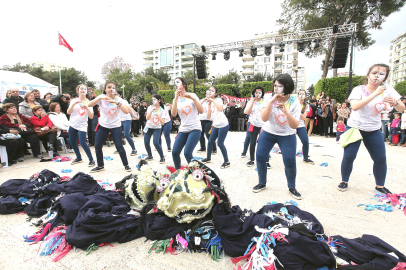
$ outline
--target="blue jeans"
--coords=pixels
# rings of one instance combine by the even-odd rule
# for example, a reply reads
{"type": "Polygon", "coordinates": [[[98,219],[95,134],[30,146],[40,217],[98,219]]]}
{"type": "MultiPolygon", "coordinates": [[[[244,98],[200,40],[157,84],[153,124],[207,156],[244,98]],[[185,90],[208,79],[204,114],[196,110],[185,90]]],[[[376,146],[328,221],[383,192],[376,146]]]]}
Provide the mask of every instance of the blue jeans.
{"type": "Polygon", "coordinates": [[[248,148],[250,144],[250,131],[249,133],[250,122],[248,122],[247,125],[246,137],[245,138],[243,152],[241,153],[246,154],[248,149],[248,148]]]}
{"type": "Polygon", "coordinates": [[[303,156],[305,160],[308,159],[309,147],[309,140],[306,128],[305,127],[301,127],[296,129],[297,133],[302,144],[302,148],[303,156]]]}
{"type": "Polygon", "coordinates": [[[251,161],[255,161],[255,150],[257,142],[257,139],[259,134],[261,130],[261,127],[257,127],[255,125],[252,132],[250,132],[250,159],[251,161]]]}
{"type": "Polygon", "coordinates": [[[188,163],[193,159],[193,151],[199,141],[200,136],[202,131],[198,130],[193,130],[187,133],[183,132],[178,133],[173,148],[172,155],[174,163],[176,169],[180,169],[181,165],[181,162],[180,153],[185,146],[184,155],[188,163]]]}
{"type": "MultiPolygon", "coordinates": [[[[210,135],[209,133],[213,122],[209,120],[201,120],[202,132],[201,131],[200,142],[200,149],[205,150],[206,150],[205,139],[205,135],[209,141],[210,135]]],[[[217,148],[215,143],[212,150],[215,152],[217,151],[217,148]]]]}
{"type": "Polygon", "coordinates": [[[76,159],[82,159],[81,156],[78,145],[78,138],[80,143],[80,144],[84,150],[89,160],[89,161],[93,161],[92,153],[91,152],[89,147],[86,142],[86,132],[77,130],[73,127],[69,127],[69,138],[70,144],[75,153],[76,157],[76,159]]]}
{"type": "Polygon", "coordinates": [[[133,140],[130,136],[131,124],[131,120],[121,121],[122,125],[122,129],[124,134],[124,136],[131,147],[131,148],[133,151],[136,150],[133,140]]]}
{"type": "Polygon", "coordinates": [[[171,148],[171,143],[170,134],[172,126],[172,124],[170,120],[169,122],[165,123],[163,127],[162,129],[161,127],[161,132],[159,140],[159,144],[160,144],[162,148],[162,140],[161,138],[163,132],[166,142],[168,150],[172,149],[171,148]]]}
{"type": "Polygon", "coordinates": [[[382,134],[384,139],[384,141],[388,133],[388,127],[387,125],[389,124],[389,120],[381,120],[382,125],[381,128],[382,134]]]}
{"type": "Polygon", "coordinates": [[[104,167],[103,152],[102,150],[104,142],[105,142],[110,132],[112,134],[111,135],[117,151],[118,151],[122,162],[124,166],[130,165],[128,163],[128,162],[125,150],[122,143],[122,130],[121,126],[116,128],[109,129],[99,125],[98,129],[96,133],[95,149],[98,167],[104,167]]]}
{"type": "MultiPolygon", "coordinates": [[[[384,186],[386,178],[387,170],[386,155],[386,151],[384,142],[381,130],[369,132],[359,130],[363,139],[364,144],[370,155],[374,163],[373,168],[373,172],[377,186],[384,186]]],[[[352,171],[354,161],[357,155],[357,153],[361,144],[361,140],[350,144],[344,148],[344,154],[341,166],[342,180],[344,182],[348,182],[352,171]]],[[[346,131],[352,127],[346,126],[346,131]]]]}
{"type": "Polygon", "coordinates": [[[282,153],[283,162],[285,167],[285,173],[287,180],[288,184],[288,188],[295,188],[296,171],[296,135],[294,134],[286,136],[280,136],[269,133],[265,131],[260,135],[258,142],[258,147],[256,155],[257,159],[257,167],[259,179],[260,184],[266,185],[267,181],[267,168],[266,163],[268,160],[270,151],[276,143],[278,144],[282,153]]]}
{"type": "Polygon", "coordinates": [[[210,135],[209,141],[208,142],[207,159],[211,159],[212,150],[214,145],[217,138],[218,136],[218,146],[220,149],[222,153],[224,160],[224,162],[229,162],[228,157],[227,150],[224,144],[225,139],[229,130],[229,125],[226,126],[222,128],[217,128],[213,127],[213,129],[210,135]]]}
{"type": "Polygon", "coordinates": [[[148,156],[152,157],[152,154],[150,144],[151,136],[153,136],[153,143],[159,154],[161,159],[165,158],[164,157],[161,145],[160,145],[159,141],[161,133],[161,129],[154,129],[148,128],[148,129],[147,133],[144,133],[144,145],[146,150],[148,154],[148,156]]]}
{"type": "Polygon", "coordinates": [[[400,142],[401,144],[405,144],[406,142],[406,129],[402,129],[401,132],[401,137],[400,142]]]}

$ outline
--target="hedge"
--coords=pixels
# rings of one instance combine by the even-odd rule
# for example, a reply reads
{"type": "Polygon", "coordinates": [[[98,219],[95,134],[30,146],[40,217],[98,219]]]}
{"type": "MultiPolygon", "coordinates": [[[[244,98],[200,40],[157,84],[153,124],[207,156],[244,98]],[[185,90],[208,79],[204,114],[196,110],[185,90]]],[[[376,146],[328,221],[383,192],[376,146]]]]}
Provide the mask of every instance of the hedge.
{"type": "Polygon", "coordinates": [[[395,88],[398,93],[403,96],[406,96],[406,81],[402,81],[402,82],[397,83],[394,88],[395,88]]]}
{"type": "MultiPolygon", "coordinates": [[[[348,87],[349,77],[333,77],[331,78],[320,79],[316,84],[314,88],[314,93],[316,97],[318,93],[320,93],[324,91],[326,95],[331,97],[331,99],[335,99],[339,102],[343,102],[347,99],[348,91],[348,87]]],[[[354,76],[352,79],[352,88],[365,83],[365,76],[354,76]]]]}
{"type": "Polygon", "coordinates": [[[162,97],[164,98],[166,103],[172,103],[173,100],[175,95],[174,94],[175,91],[173,90],[162,90],[158,91],[158,94],[162,97]]]}
{"type": "Polygon", "coordinates": [[[243,83],[242,87],[239,92],[239,97],[250,97],[251,95],[251,93],[254,87],[259,86],[260,86],[264,87],[265,91],[266,92],[273,91],[273,82],[269,81],[264,81],[260,82],[249,82],[243,83]]]}

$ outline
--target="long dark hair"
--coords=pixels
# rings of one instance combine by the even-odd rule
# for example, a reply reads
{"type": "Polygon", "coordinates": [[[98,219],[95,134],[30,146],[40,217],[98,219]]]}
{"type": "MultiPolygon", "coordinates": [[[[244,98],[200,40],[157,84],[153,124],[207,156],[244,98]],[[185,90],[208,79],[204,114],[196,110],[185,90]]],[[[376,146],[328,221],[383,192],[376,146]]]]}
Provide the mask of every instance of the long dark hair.
{"type": "Polygon", "coordinates": [[[158,94],[154,94],[153,97],[157,99],[159,102],[160,108],[161,106],[164,110],[164,104],[162,100],[162,97],[158,94]]]}
{"type": "Polygon", "coordinates": [[[180,77],[176,77],[175,80],[178,79],[180,79],[182,83],[182,84],[184,87],[186,92],[188,92],[188,86],[187,82],[184,78],[180,77]]]}
{"type": "Polygon", "coordinates": [[[276,81],[277,81],[283,85],[284,87],[284,94],[287,95],[292,93],[294,89],[294,83],[291,76],[290,75],[286,73],[281,73],[283,74],[279,74],[273,81],[273,85],[274,85],[276,81]]]}
{"type": "Polygon", "coordinates": [[[103,94],[106,94],[106,89],[108,84],[114,84],[115,87],[117,87],[116,84],[112,81],[106,81],[104,89],[103,94]]]}

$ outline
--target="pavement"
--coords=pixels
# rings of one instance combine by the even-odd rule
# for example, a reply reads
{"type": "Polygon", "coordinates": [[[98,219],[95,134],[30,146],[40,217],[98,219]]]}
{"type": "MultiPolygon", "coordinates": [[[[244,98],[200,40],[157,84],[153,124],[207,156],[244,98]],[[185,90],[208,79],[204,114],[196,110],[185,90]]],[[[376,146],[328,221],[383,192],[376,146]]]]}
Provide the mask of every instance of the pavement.
{"type": "MultiPolygon", "coordinates": [[[[310,212],[323,224],[326,234],[355,238],[360,237],[364,234],[370,234],[379,237],[403,253],[406,253],[406,231],[406,217],[403,211],[395,209],[392,213],[378,210],[367,211],[357,205],[363,203],[377,204],[372,200],[375,184],[372,173],[373,163],[363,144],[355,161],[347,192],[338,192],[337,187],[341,180],[340,169],[343,151],[340,145],[335,143],[335,138],[328,138],[317,136],[310,136],[310,158],[315,161],[315,165],[305,164],[302,157],[297,157],[297,169],[296,188],[302,194],[303,200],[296,200],[300,209],[310,212]],[[328,162],[327,168],[319,165],[328,162]]],[[[235,269],[237,265],[232,264],[229,255],[217,262],[213,261],[207,253],[182,253],[178,255],[147,253],[153,243],[142,238],[122,244],[112,243],[113,247],[108,246],[102,247],[88,255],[83,250],[72,251],[57,263],[53,262],[51,257],[41,257],[37,255],[38,245],[30,245],[23,241],[22,235],[28,234],[38,228],[29,227],[26,220],[27,216],[15,214],[0,216],[0,269],[165,269],[235,269]]],[[[272,167],[268,172],[267,188],[259,193],[253,193],[252,189],[258,182],[256,167],[245,167],[249,159],[240,157],[246,132],[229,132],[225,142],[231,164],[230,168],[220,169],[223,159],[220,151],[212,157],[212,161],[208,166],[215,171],[224,182],[226,190],[233,205],[256,211],[269,201],[283,202],[295,199],[289,194],[281,154],[272,153],[270,162],[272,167]]],[[[82,149],[83,163],[72,165],[68,162],[59,163],[49,162],[42,162],[27,155],[25,161],[9,167],[0,169],[0,184],[9,179],[21,178],[26,179],[43,169],[49,169],[63,176],[73,176],[78,172],[89,173],[91,168],[87,167],[87,158],[82,149]],[[72,173],[61,173],[61,169],[72,169],[72,173]]],[[[385,186],[394,193],[406,192],[404,161],[406,148],[386,145],[388,170],[385,186]]],[[[92,174],[96,179],[111,183],[119,181],[130,173],[125,171],[118,154],[113,154],[115,148],[113,144],[111,147],[103,146],[104,155],[114,158],[110,161],[105,160],[105,171],[92,174]]],[[[146,153],[142,135],[133,139],[138,152],[138,156],[129,156],[131,149],[127,142],[125,146],[131,166],[134,171],[140,155],[146,153]]],[[[173,165],[171,153],[166,150],[165,141],[163,137],[164,151],[167,164],[159,164],[159,154],[153,150],[154,160],[149,162],[152,167],[160,169],[173,165]]],[[[205,153],[194,152],[194,156],[205,157],[205,153]]],[[[171,134],[172,145],[177,134],[171,134]]],[[[298,139],[297,150],[301,148],[300,140],[298,139]]],[[[186,163],[182,152],[182,165],[186,163]]],[[[62,154],[74,158],[74,154],[62,154]]],[[[94,156],[94,148],[90,147],[94,156]]]]}

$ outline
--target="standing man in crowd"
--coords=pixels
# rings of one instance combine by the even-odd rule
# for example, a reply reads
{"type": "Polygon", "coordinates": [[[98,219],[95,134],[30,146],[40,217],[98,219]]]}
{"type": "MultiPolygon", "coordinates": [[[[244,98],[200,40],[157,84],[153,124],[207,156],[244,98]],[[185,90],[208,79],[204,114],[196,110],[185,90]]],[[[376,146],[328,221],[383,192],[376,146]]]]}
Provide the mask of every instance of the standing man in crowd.
{"type": "Polygon", "coordinates": [[[4,104],[9,103],[13,103],[17,109],[17,113],[19,113],[18,111],[19,107],[19,103],[20,103],[25,100],[23,98],[19,96],[19,90],[17,89],[11,89],[11,95],[10,97],[5,99],[4,102],[4,104]]]}
{"type": "Polygon", "coordinates": [[[238,108],[234,102],[232,106],[230,106],[230,131],[235,132],[233,131],[238,131],[238,108]]]}
{"type": "MultiPolygon", "coordinates": [[[[93,108],[93,118],[88,118],[88,138],[89,142],[88,146],[94,146],[95,142],[95,138],[96,134],[95,129],[97,125],[98,121],[98,110],[99,106],[97,105],[96,104],[93,108]]],[[[93,89],[89,87],[88,89],[88,93],[90,98],[90,100],[94,100],[96,97],[96,96],[93,89]]]]}
{"type": "Polygon", "coordinates": [[[141,130],[143,130],[145,126],[146,122],[146,114],[145,116],[147,109],[147,105],[146,101],[142,101],[140,104],[139,111],[139,123],[141,130]]]}
{"type": "Polygon", "coordinates": [[[45,99],[41,99],[41,94],[39,90],[35,89],[34,89],[31,91],[34,95],[35,101],[39,103],[42,107],[45,112],[48,112],[49,110],[49,105],[50,105],[45,99]]]}

